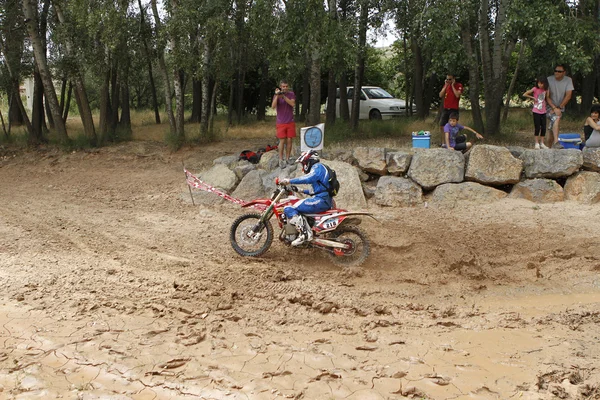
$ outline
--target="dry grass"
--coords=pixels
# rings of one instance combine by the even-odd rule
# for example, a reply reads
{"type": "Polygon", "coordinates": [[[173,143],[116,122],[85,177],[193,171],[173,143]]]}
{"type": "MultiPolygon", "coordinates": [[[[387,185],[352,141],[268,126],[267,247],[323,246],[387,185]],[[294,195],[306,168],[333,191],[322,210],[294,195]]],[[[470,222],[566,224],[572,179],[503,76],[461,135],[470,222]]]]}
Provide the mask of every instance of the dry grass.
{"type": "MultiPolygon", "coordinates": [[[[404,118],[385,121],[360,121],[359,132],[352,133],[347,125],[339,120],[333,125],[326,128],[326,146],[331,149],[342,148],[350,148],[363,145],[368,141],[369,145],[392,148],[411,147],[411,132],[426,130],[432,133],[432,147],[437,147],[443,142],[434,111],[425,121],[412,118],[404,118]]],[[[186,123],[185,128],[186,140],[192,143],[197,142],[220,140],[234,140],[265,139],[265,143],[276,143],[274,116],[267,116],[266,121],[253,121],[249,119],[238,125],[228,126],[225,114],[215,117],[213,135],[209,138],[200,138],[198,123],[186,123]]],[[[502,124],[503,133],[496,135],[486,135],[485,142],[489,144],[531,146],[533,142],[533,124],[530,109],[514,109],[510,111],[508,120],[502,124]]],[[[161,114],[161,124],[156,124],[154,112],[150,110],[142,111],[131,110],[132,129],[131,140],[164,142],[169,143],[169,131],[168,120],[165,114],[161,114]]],[[[72,115],[67,121],[67,129],[71,138],[77,143],[82,143],[84,139],[82,123],[78,115],[72,115]]],[[[561,124],[561,132],[582,132],[583,119],[567,116],[561,124]]],[[[26,144],[24,128],[15,127],[12,133],[14,144],[26,144]]],[[[470,111],[461,111],[460,124],[473,127],[473,120],[470,111]]],[[[94,120],[97,128],[100,114],[94,113],[94,120]]],[[[297,123],[298,138],[300,129],[305,124],[297,123]]]]}

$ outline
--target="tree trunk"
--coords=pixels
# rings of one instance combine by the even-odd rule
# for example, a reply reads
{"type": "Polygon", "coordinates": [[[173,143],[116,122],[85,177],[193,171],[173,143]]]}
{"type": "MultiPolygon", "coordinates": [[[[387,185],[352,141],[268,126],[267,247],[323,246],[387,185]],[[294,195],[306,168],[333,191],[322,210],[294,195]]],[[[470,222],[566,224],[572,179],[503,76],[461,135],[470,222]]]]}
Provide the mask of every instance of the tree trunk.
{"type": "Polygon", "coordinates": [[[192,111],[191,116],[189,122],[196,123],[200,122],[201,111],[202,101],[201,103],[202,97],[202,81],[196,78],[192,78],[192,111]]]}
{"type": "MultiPolygon", "coordinates": [[[[9,111],[8,115],[9,125],[21,125],[25,122],[24,117],[16,101],[11,101],[13,102],[9,102],[9,111]]],[[[18,96],[20,98],[19,84],[18,80],[11,82],[11,88],[8,95],[12,95],[13,99],[18,96]]],[[[6,65],[8,66],[8,62],[6,65]]],[[[10,79],[13,80],[13,78],[10,79]]]]}
{"type": "Polygon", "coordinates": [[[106,71],[104,74],[104,78],[101,85],[99,97],[100,97],[100,109],[99,132],[99,144],[103,144],[107,141],[109,119],[110,109],[110,98],[109,94],[110,78],[110,71],[106,71]]]}
{"type": "MultiPolygon", "coordinates": [[[[599,74],[598,67],[598,63],[596,59],[595,61],[592,70],[589,74],[585,75],[582,79],[581,102],[581,109],[578,111],[583,115],[589,115],[589,111],[591,108],[594,99],[594,95],[596,88],[596,81],[599,74]]],[[[600,90],[599,95],[600,97],[600,90]]]]}
{"type": "MultiPolygon", "coordinates": [[[[157,125],[161,123],[156,90],[156,86],[154,81],[153,74],[152,59],[148,44],[146,38],[145,34],[141,34],[144,52],[148,69],[149,79],[150,84],[151,88],[152,100],[152,105],[155,115],[155,121],[157,125]]],[[[138,3],[140,11],[140,23],[142,32],[146,32],[146,19],[144,9],[141,0],[138,0],[138,3]]]]}
{"type": "Polygon", "coordinates": [[[468,19],[465,19],[465,23],[461,30],[461,38],[466,52],[466,56],[469,75],[469,98],[472,110],[473,126],[476,131],[483,132],[484,127],[479,100],[480,86],[479,65],[476,53],[473,46],[471,30],[468,19]]]}
{"type": "Polygon", "coordinates": [[[480,48],[482,60],[484,82],[485,100],[485,114],[486,118],[484,130],[486,134],[497,134],[500,130],[500,122],[502,106],[502,99],[505,87],[508,65],[516,40],[504,32],[504,27],[507,17],[507,2],[510,0],[500,0],[495,17],[495,24],[493,27],[493,33],[490,32],[490,22],[488,17],[489,11],[489,6],[488,2],[483,0],[479,12],[479,24],[478,34],[480,42],[480,48]]]}
{"type": "MultiPolygon", "coordinates": [[[[183,143],[185,139],[184,124],[184,102],[183,91],[180,78],[180,72],[178,68],[174,68],[173,73],[173,78],[175,94],[176,109],[175,116],[176,137],[179,143],[183,143]]],[[[173,43],[174,48],[178,45],[173,43]]]]}
{"type": "Polygon", "coordinates": [[[321,86],[321,62],[318,48],[315,44],[311,52],[310,77],[310,103],[307,118],[307,124],[310,126],[320,124],[321,86]]]}
{"type": "Polygon", "coordinates": [[[506,122],[507,120],[510,107],[510,100],[512,96],[517,79],[519,66],[521,61],[525,46],[525,39],[523,39],[520,47],[515,68],[508,91],[506,97],[506,101],[504,107],[502,119],[503,122],[506,122]]]}
{"type": "MultiPolygon", "coordinates": [[[[159,66],[163,80],[164,85],[165,109],[168,116],[170,131],[172,135],[176,134],[175,118],[172,107],[171,98],[171,91],[169,75],[167,69],[164,54],[165,45],[160,45],[158,51],[159,66]]],[[[151,1],[155,22],[156,29],[159,33],[162,25],[159,16],[156,0],[151,0],[151,1]]]]}
{"type": "Polygon", "coordinates": [[[2,126],[3,132],[6,140],[8,141],[10,138],[10,136],[6,128],[5,122],[1,109],[0,110],[0,119],[2,126]]]}
{"type": "Polygon", "coordinates": [[[413,74],[414,90],[415,102],[417,110],[416,115],[418,119],[424,119],[426,115],[424,108],[424,77],[423,66],[422,51],[418,41],[414,36],[411,40],[411,45],[414,59],[413,64],[413,74]]]}
{"type": "Polygon", "coordinates": [[[204,138],[208,137],[209,131],[209,116],[211,104],[210,105],[209,90],[209,83],[210,79],[209,74],[209,69],[211,58],[210,49],[207,41],[203,37],[200,41],[200,47],[202,55],[202,108],[200,126],[200,137],[204,138]]]}
{"type": "Polygon", "coordinates": [[[128,136],[132,132],[131,125],[130,97],[130,91],[128,83],[124,83],[121,87],[121,107],[122,111],[121,113],[121,117],[119,121],[119,130],[123,132],[128,136]]]}
{"type": "Polygon", "coordinates": [[[23,0],[23,8],[26,20],[27,29],[33,48],[35,61],[40,73],[44,88],[45,93],[56,125],[56,133],[60,142],[65,143],[69,141],[67,134],[65,125],[61,117],[59,104],[50,72],[47,63],[46,56],[44,51],[43,44],[37,29],[37,0],[23,0]]]}
{"type": "Polygon", "coordinates": [[[70,109],[71,98],[72,92],[72,83],[69,79],[68,85],[67,96],[62,114],[62,118],[65,123],[66,123],[70,109]]]}
{"type": "Polygon", "coordinates": [[[266,121],[266,115],[267,99],[269,91],[268,82],[269,64],[265,61],[261,63],[261,78],[260,82],[259,95],[257,109],[257,121],[266,121]]]}
{"type": "Polygon", "coordinates": [[[245,72],[240,64],[238,72],[237,84],[237,88],[236,93],[237,91],[236,102],[236,119],[238,126],[242,121],[242,117],[244,113],[244,94],[245,72]]]}
{"type": "MultiPolygon", "coordinates": [[[[215,80],[213,85],[212,88],[211,93],[209,110],[216,110],[216,100],[218,85],[218,80],[215,80]]],[[[216,111],[212,111],[209,115],[208,131],[212,134],[213,130],[214,115],[216,114],[216,111]]]]}
{"type": "Polygon", "coordinates": [[[301,105],[301,111],[297,121],[305,121],[308,111],[310,100],[310,62],[307,56],[306,61],[306,65],[302,77],[302,82],[301,105]]]}
{"type": "Polygon", "coordinates": [[[34,89],[32,105],[32,115],[31,120],[33,131],[33,135],[28,138],[29,144],[36,145],[43,142],[43,127],[44,117],[43,86],[37,66],[34,66],[34,89]]]}
{"type": "MultiPolygon", "coordinates": [[[[21,99],[20,95],[17,95],[13,94],[13,100],[20,111],[20,112],[22,116],[23,122],[26,126],[29,137],[33,136],[33,128],[26,111],[21,99]]],[[[9,125],[9,132],[10,130],[10,123],[9,125]]]]}
{"type": "Polygon", "coordinates": [[[342,71],[339,82],[340,96],[339,100],[340,104],[340,116],[344,122],[348,122],[350,119],[350,112],[348,103],[347,90],[347,80],[346,71],[342,71]]]}
{"type": "Polygon", "coordinates": [[[335,71],[333,67],[329,69],[328,77],[327,96],[326,123],[329,125],[335,124],[336,120],[336,109],[337,107],[335,71]]]}
{"type": "MultiPolygon", "coordinates": [[[[230,82],[229,92],[228,109],[228,126],[232,126],[235,100],[235,89],[237,85],[236,83],[236,79],[232,79],[230,82]]],[[[206,98],[208,98],[208,94],[207,93],[206,98]]],[[[209,87],[207,83],[206,87],[209,87]]]]}
{"type": "Polygon", "coordinates": [[[405,90],[405,98],[407,114],[412,116],[412,99],[413,87],[410,82],[414,80],[409,78],[410,74],[410,64],[408,55],[407,34],[407,29],[404,29],[402,34],[403,38],[404,68],[405,90]],[[410,98],[410,104],[408,103],[410,98]]]}
{"type": "Polygon", "coordinates": [[[360,105],[360,96],[362,88],[362,82],[364,73],[364,69],[366,48],[366,39],[368,23],[368,6],[364,2],[361,6],[359,21],[359,33],[355,67],[354,88],[351,117],[350,122],[350,126],[353,131],[357,132],[358,128],[360,105]]]}
{"type": "MultiPolygon", "coordinates": [[[[50,4],[50,0],[44,0],[42,11],[40,15],[39,28],[40,35],[42,39],[44,51],[44,54],[47,54],[47,43],[46,39],[47,31],[47,21],[49,10],[50,4]]],[[[47,116],[48,125],[51,129],[55,129],[55,125],[47,98],[44,103],[45,107],[44,111],[47,116]]],[[[48,130],[45,124],[45,121],[42,117],[42,125],[44,126],[44,130],[48,130]]],[[[62,114],[62,108],[61,111],[62,114]]]]}
{"type": "MultiPolygon", "coordinates": [[[[77,65],[73,72],[73,79],[75,83],[75,93],[77,105],[84,129],[84,133],[87,139],[92,146],[97,146],[97,137],[90,106],[82,75],[77,65]]],[[[69,90],[67,106],[65,109],[64,96],[65,86],[65,81],[63,78],[63,83],[61,89],[61,104],[60,102],[61,116],[64,111],[63,121],[66,121],[69,106],[72,87],[69,81],[69,90]]],[[[64,15],[60,6],[56,4],[54,6],[58,19],[61,24],[66,24],[64,15]]],[[[72,44],[69,39],[67,39],[66,48],[67,55],[72,55],[73,51],[72,44]]]]}

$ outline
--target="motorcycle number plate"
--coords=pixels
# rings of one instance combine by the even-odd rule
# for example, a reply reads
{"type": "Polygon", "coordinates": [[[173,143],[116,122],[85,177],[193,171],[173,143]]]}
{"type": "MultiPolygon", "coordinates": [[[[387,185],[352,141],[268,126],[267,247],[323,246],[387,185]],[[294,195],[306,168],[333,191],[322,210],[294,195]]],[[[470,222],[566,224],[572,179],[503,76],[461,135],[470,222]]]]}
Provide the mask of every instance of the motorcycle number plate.
{"type": "Polygon", "coordinates": [[[329,220],[328,220],[323,224],[323,228],[326,229],[330,229],[335,228],[339,223],[339,221],[336,217],[335,219],[329,220]]]}

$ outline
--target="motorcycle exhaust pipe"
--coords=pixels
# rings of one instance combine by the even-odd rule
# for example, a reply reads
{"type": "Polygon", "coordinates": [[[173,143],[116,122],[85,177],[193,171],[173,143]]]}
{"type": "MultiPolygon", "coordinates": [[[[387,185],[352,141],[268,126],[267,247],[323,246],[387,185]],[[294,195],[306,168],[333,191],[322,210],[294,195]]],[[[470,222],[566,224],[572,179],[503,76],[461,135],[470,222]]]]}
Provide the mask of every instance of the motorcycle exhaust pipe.
{"type": "Polygon", "coordinates": [[[315,238],[312,242],[312,244],[327,247],[346,249],[350,248],[351,247],[347,244],[342,243],[335,241],[325,239],[315,238]]]}

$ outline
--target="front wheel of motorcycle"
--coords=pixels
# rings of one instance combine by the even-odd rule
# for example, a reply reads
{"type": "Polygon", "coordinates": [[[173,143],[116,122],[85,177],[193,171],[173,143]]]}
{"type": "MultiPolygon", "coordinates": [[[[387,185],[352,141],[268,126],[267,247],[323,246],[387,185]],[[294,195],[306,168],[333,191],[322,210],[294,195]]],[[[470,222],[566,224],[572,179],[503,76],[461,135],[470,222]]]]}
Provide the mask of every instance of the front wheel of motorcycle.
{"type": "Polygon", "coordinates": [[[370,252],[370,243],[368,238],[364,232],[357,226],[351,225],[345,225],[330,234],[329,238],[345,244],[350,247],[347,249],[338,249],[328,254],[333,263],[338,266],[345,267],[357,267],[363,264],[368,257],[370,252]]]}
{"type": "Polygon", "coordinates": [[[230,241],[233,248],[240,255],[245,256],[258,257],[265,253],[271,246],[273,238],[273,228],[269,220],[265,224],[260,222],[261,214],[246,214],[237,218],[233,223],[230,230],[230,241]]]}

